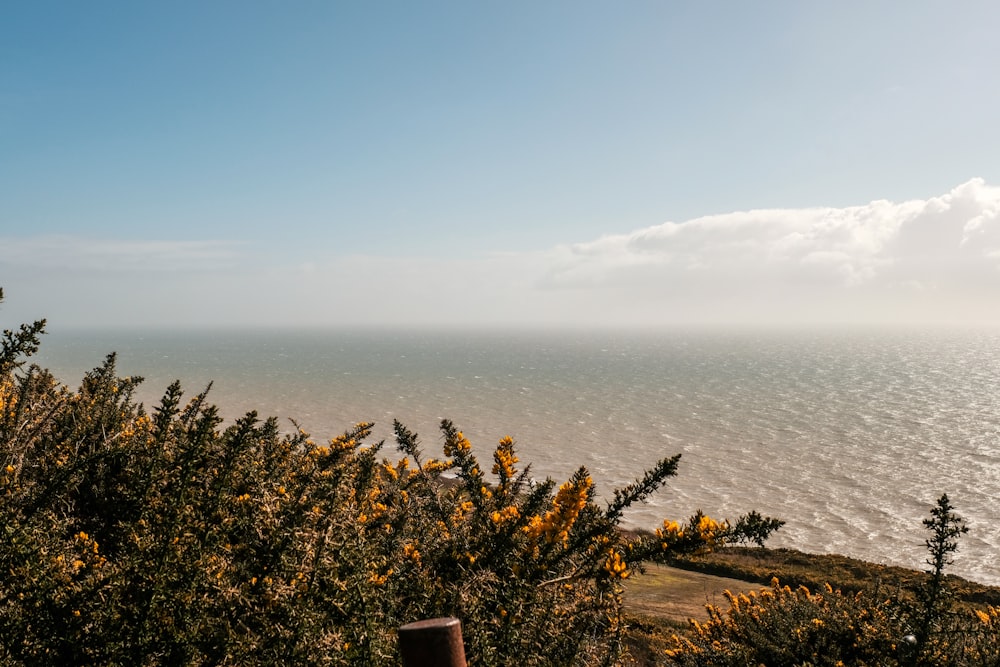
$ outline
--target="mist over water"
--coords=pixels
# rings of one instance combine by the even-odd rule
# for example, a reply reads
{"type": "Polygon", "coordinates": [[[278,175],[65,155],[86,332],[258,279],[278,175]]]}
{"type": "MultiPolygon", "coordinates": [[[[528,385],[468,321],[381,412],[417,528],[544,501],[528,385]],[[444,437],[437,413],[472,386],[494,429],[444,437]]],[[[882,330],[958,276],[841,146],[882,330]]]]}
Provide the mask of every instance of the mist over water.
{"type": "Polygon", "coordinates": [[[501,435],[515,437],[522,463],[531,462],[534,476],[566,479],[579,464],[588,466],[604,495],[634,479],[659,458],[682,452],[679,475],[649,503],[629,514],[630,524],[654,529],[663,518],[683,518],[700,508],[713,516],[733,518],[753,508],[788,522],[769,544],[923,568],[925,533],[921,523],[940,494],[946,492],[969,526],[951,572],[986,583],[1000,584],[1000,367],[1000,331],[873,332],[767,332],[677,331],[653,333],[463,333],[327,331],[112,332],[56,330],[44,339],[38,361],[72,387],[110,351],[118,351],[118,374],[145,376],[138,397],[151,409],[171,381],[179,378],[189,398],[214,382],[210,397],[230,420],[250,410],[296,421],[317,439],[332,437],[357,421],[376,421],[376,439],[386,438],[385,456],[396,457],[390,433],[394,417],[420,434],[426,456],[441,456],[437,423],[447,417],[466,432],[484,463],[501,435]]]}

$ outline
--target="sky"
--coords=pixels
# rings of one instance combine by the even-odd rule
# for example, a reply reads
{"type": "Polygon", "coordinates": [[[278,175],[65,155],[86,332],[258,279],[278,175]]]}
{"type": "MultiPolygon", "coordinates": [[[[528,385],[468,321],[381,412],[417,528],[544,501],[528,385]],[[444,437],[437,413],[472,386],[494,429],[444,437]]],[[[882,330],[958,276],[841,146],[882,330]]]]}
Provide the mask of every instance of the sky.
{"type": "Polygon", "coordinates": [[[52,327],[390,326],[501,327],[731,325],[1000,325],[1000,40],[1000,3],[980,2],[493,2],[62,2],[4,3],[0,25],[0,286],[5,290],[0,326],[46,317],[52,327]]]}

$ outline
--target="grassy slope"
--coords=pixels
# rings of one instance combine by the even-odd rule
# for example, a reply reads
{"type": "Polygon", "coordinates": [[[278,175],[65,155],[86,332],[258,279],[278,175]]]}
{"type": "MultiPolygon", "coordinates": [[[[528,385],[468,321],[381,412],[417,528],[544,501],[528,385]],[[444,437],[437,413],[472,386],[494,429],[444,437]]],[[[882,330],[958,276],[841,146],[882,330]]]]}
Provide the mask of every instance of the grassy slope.
{"type": "MultiPolygon", "coordinates": [[[[650,566],[645,574],[628,579],[624,601],[631,626],[629,641],[631,652],[638,665],[655,664],[655,655],[663,647],[663,637],[685,627],[690,618],[706,619],[705,605],[710,603],[727,608],[722,590],[746,591],[770,585],[773,576],[795,589],[799,584],[815,590],[827,583],[844,591],[855,591],[876,586],[910,593],[926,578],[923,572],[904,568],[877,564],[837,555],[809,554],[789,549],[766,549],[731,547],[677,563],[677,567],[650,566]]],[[[987,605],[1000,606],[1000,588],[979,584],[949,575],[949,585],[959,603],[975,607],[987,605]]]]}
{"type": "MultiPolygon", "coordinates": [[[[801,585],[814,589],[827,584],[845,591],[857,591],[876,585],[885,588],[900,589],[905,592],[914,590],[927,578],[923,572],[900,567],[882,565],[833,554],[809,554],[790,549],[762,549],[733,547],[678,563],[679,567],[705,573],[736,578],[760,584],[768,585],[772,577],[778,577],[782,584],[788,584],[794,588],[801,585]]],[[[959,602],[974,605],[989,605],[1000,606],[1000,588],[980,584],[953,576],[948,576],[949,586],[959,602]]]]}

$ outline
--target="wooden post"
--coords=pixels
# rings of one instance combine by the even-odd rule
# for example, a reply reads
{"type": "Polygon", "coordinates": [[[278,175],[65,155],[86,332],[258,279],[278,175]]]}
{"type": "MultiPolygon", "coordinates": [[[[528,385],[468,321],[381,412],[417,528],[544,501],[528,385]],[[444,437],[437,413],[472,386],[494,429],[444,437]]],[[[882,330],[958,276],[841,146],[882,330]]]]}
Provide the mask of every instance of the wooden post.
{"type": "Polygon", "coordinates": [[[400,627],[398,633],[400,653],[404,667],[467,667],[464,650],[460,620],[452,617],[444,617],[410,623],[400,627]]]}

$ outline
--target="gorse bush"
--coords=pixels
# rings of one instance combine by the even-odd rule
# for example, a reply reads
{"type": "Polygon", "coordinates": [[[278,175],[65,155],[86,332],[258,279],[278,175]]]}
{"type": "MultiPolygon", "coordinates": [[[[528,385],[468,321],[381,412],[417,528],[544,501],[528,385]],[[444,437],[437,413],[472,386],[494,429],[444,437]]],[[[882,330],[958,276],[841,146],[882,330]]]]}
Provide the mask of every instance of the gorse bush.
{"type": "Polygon", "coordinates": [[[942,495],[923,524],[932,533],[925,543],[929,552],[926,582],[912,596],[884,588],[875,581],[865,590],[847,594],[828,586],[814,592],[803,585],[794,590],[774,579],[769,589],[740,594],[726,593],[728,609],[708,604],[708,621],[691,621],[688,632],[671,636],[665,655],[669,664],[691,666],[742,667],[746,665],[876,666],[893,667],[954,665],[972,667],[1000,667],[1000,608],[992,606],[960,609],[953,605],[944,571],[958,545],[957,538],[967,530],[963,521],[953,510],[947,495],[942,495]]]}
{"type": "Polygon", "coordinates": [[[899,619],[892,617],[878,598],[861,593],[846,595],[829,587],[815,593],[803,587],[794,590],[773,579],[771,588],[739,594],[725,593],[730,607],[725,611],[714,605],[708,606],[709,618],[705,622],[692,621],[690,633],[673,638],[673,647],[666,655],[682,665],[879,665],[884,657],[893,655],[903,634],[899,619]]]}
{"type": "Polygon", "coordinates": [[[603,504],[596,501],[594,482],[584,467],[559,487],[552,481],[532,482],[528,467],[520,468],[514,440],[501,438],[488,464],[481,464],[467,438],[449,421],[442,422],[443,458],[425,456],[416,434],[395,423],[396,452],[370,439],[372,424],[360,423],[337,437],[317,442],[301,429],[284,435],[276,421],[250,413],[227,427],[204,392],[185,401],[179,383],[172,384],[151,412],[133,398],[140,378],[118,377],[113,353],[73,391],[26,359],[37,350],[44,321],[5,332],[0,353],[0,526],[0,660],[5,664],[209,665],[214,664],[397,664],[395,629],[414,620],[453,614],[462,620],[470,665],[615,664],[623,657],[622,580],[641,570],[644,562],[668,562],[680,555],[734,542],[761,542],[782,523],[753,513],[730,524],[698,513],[683,523],[667,522],[653,535],[627,539],[617,528],[626,509],[657,491],[676,471],[679,457],[666,458],[603,504]]]}

